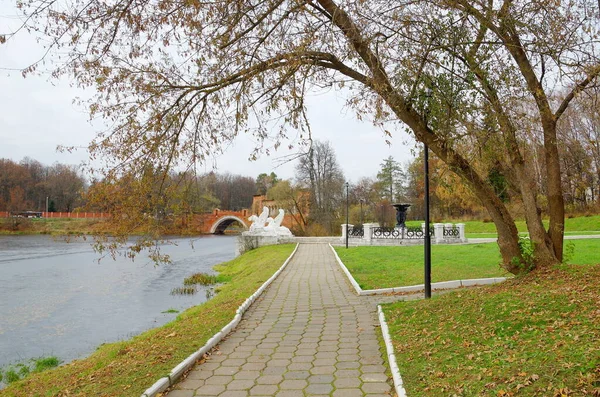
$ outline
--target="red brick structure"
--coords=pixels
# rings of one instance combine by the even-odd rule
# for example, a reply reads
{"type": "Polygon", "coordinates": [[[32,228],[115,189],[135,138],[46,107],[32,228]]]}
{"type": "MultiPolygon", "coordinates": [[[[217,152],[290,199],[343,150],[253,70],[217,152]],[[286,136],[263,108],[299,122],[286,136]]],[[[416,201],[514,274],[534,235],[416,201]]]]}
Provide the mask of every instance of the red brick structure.
{"type": "Polygon", "coordinates": [[[198,214],[193,215],[192,228],[203,234],[223,234],[225,230],[231,225],[235,223],[241,224],[247,231],[251,223],[247,218],[252,214],[246,209],[239,211],[231,211],[215,209],[212,213],[198,214]]]}

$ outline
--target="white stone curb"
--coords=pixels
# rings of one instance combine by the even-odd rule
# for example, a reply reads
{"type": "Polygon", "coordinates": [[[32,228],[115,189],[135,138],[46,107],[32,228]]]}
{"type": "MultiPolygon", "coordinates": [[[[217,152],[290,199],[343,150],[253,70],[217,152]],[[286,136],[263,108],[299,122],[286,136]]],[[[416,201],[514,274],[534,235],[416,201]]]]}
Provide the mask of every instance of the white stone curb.
{"type": "MultiPolygon", "coordinates": [[[[332,245],[330,243],[329,245],[340,267],[349,280],[359,296],[377,295],[395,293],[418,292],[424,290],[424,284],[410,286],[389,288],[382,289],[364,290],[360,287],[347,268],[340,259],[332,245]]],[[[486,278],[462,280],[457,280],[433,283],[431,285],[432,292],[434,290],[454,289],[462,287],[469,287],[479,285],[488,285],[502,282],[508,279],[505,277],[498,277],[494,278],[486,278]]]]}
{"type": "Polygon", "coordinates": [[[403,383],[394,352],[394,349],[391,341],[391,337],[389,331],[381,305],[378,305],[378,315],[382,333],[383,337],[385,343],[388,360],[394,383],[395,390],[398,397],[406,397],[406,392],[403,386],[403,383]]]}
{"type": "Polygon", "coordinates": [[[162,378],[157,381],[140,396],[142,397],[154,397],[176,383],[179,378],[196,363],[196,361],[218,344],[222,339],[238,325],[241,320],[243,314],[248,308],[264,291],[278,276],[285,268],[298,250],[299,244],[297,244],[294,250],[279,269],[252,295],[237,309],[233,320],[207,341],[205,345],[197,351],[193,353],[174,368],[173,368],[168,376],[162,378]]]}
{"type": "Polygon", "coordinates": [[[345,274],[349,280],[351,284],[355,289],[358,295],[363,295],[363,291],[351,274],[347,268],[343,263],[339,257],[337,253],[331,244],[329,244],[329,246],[335,257],[341,269],[345,274]]]}

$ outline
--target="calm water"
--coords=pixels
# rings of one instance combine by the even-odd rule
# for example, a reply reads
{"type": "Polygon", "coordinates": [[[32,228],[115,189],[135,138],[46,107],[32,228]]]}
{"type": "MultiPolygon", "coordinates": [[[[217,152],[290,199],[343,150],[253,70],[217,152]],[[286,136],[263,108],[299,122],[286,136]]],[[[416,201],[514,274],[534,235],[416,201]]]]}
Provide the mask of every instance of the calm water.
{"type": "Polygon", "coordinates": [[[98,262],[99,257],[86,242],[66,242],[45,236],[0,236],[0,367],[38,357],[56,356],[65,362],[90,354],[102,343],[126,339],[143,331],[163,324],[175,318],[177,314],[161,313],[169,309],[183,310],[206,300],[206,291],[201,290],[193,296],[171,296],[170,291],[175,287],[181,286],[184,278],[196,272],[214,273],[211,266],[234,258],[235,236],[213,236],[194,239],[175,239],[176,246],[163,246],[164,252],[171,254],[173,264],[156,266],[145,258],[139,258],[133,262],[124,258],[106,258],[98,262]]]}

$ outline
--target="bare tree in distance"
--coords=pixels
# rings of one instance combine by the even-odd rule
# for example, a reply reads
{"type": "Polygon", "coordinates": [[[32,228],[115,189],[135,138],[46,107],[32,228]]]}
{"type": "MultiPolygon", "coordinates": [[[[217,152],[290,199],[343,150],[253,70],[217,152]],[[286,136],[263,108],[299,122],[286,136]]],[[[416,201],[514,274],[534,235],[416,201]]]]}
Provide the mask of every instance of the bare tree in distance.
{"type": "Polygon", "coordinates": [[[337,221],[340,216],[339,210],[340,210],[343,197],[343,187],[345,180],[343,173],[337,161],[334,149],[330,142],[314,140],[303,157],[299,158],[296,168],[296,178],[300,184],[309,189],[310,193],[310,214],[311,222],[320,224],[331,234],[336,232],[337,221]]]}
{"type": "MultiPolygon", "coordinates": [[[[104,171],[109,178],[143,169],[140,164],[162,164],[164,171],[181,164],[192,166],[239,133],[252,133],[262,142],[271,137],[276,147],[285,142],[291,128],[298,130],[300,139],[310,138],[305,112],[305,97],[315,88],[345,89],[348,104],[362,119],[370,119],[391,134],[398,128],[407,128],[467,183],[495,221],[504,267],[513,273],[562,261],[564,206],[556,124],[575,98],[596,84],[600,68],[597,45],[600,16],[596,0],[572,0],[567,2],[467,0],[403,0],[397,1],[269,0],[255,3],[218,0],[212,2],[165,0],[81,0],[71,4],[42,0],[17,2],[27,16],[26,26],[50,37],[53,49],[62,56],[54,74],[70,74],[81,87],[95,86],[98,94],[88,107],[92,117],[100,116],[114,125],[108,133],[99,135],[90,146],[93,155],[111,157],[115,166],[104,171]],[[534,263],[527,263],[521,251],[514,218],[487,180],[489,168],[498,164],[520,195],[534,252],[534,263]],[[549,229],[543,227],[537,188],[528,159],[531,133],[540,136],[545,167],[543,177],[547,190],[549,229]],[[548,98],[559,89],[566,91],[554,105],[548,98]],[[529,103],[533,113],[523,114],[529,103]]],[[[254,155],[268,151],[259,144],[254,155]]]]}

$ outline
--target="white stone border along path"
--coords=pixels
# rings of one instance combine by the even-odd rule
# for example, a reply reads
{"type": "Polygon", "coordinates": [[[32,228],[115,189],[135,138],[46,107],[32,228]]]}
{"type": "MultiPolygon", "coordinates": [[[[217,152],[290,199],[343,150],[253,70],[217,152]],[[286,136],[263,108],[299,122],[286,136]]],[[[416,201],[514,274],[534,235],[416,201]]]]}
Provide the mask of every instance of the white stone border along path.
{"type": "Polygon", "coordinates": [[[285,268],[298,250],[299,244],[297,244],[294,250],[279,269],[252,295],[237,309],[233,320],[207,341],[205,345],[189,356],[174,368],[173,368],[168,376],[162,378],[157,381],[140,396],[142,397],[154,397],[176,383],[179,378],[188,370],[201,358],[214,347],[238,325],[241,320],[244,313],[248,308],[280,274],[285,268]]]}
{"type": "MultiPolygon", "coordinates": [[[[406,397],[406,393],[396,359],[389,331],[381,305],[378,305],[378,316],[386,348],[388,360],[396,392],[399,397],[406,397]]],[[[329,244],[338,264],[343,272],[347,277],[359,296],[363,296],[394,293],[417,292],[424,289],[424,284],[411,286],[369,290],[363,290],[356,281],[339,257],[333,246],[329,244]]],[[[458,280],[434,283],[431,286],[432,290],[452,289],[482,285],[486,285],[498,283],[505,281],[508,278],[502,277],[496,278],[488,278],[464,280],[458,280]]]]}

